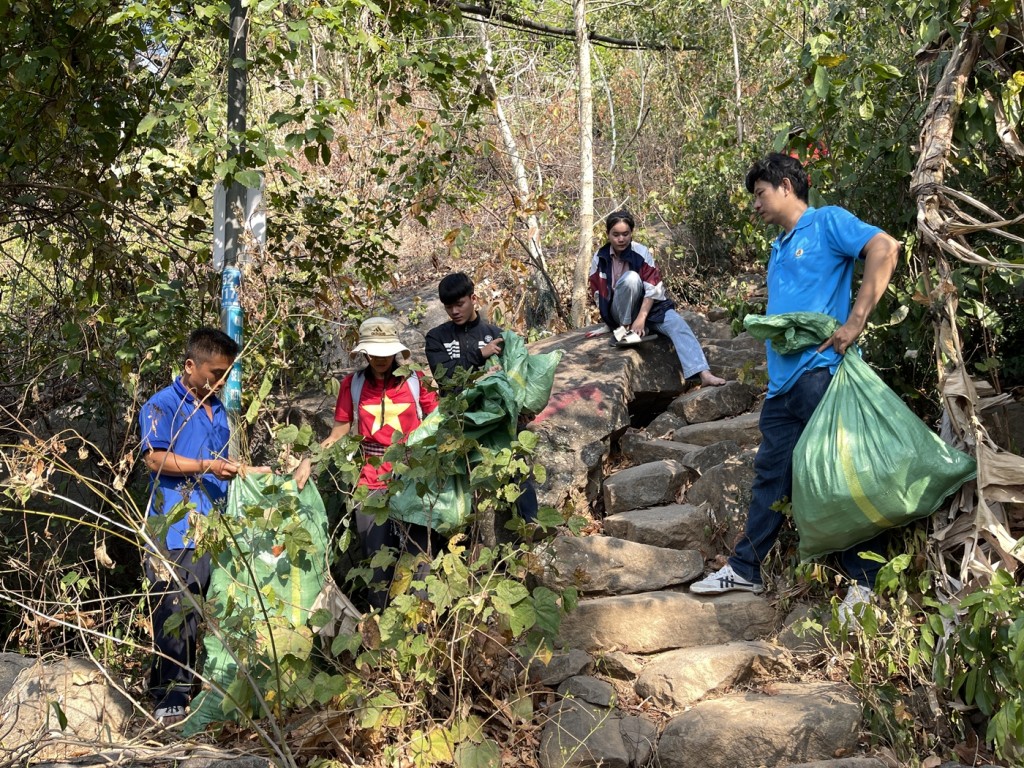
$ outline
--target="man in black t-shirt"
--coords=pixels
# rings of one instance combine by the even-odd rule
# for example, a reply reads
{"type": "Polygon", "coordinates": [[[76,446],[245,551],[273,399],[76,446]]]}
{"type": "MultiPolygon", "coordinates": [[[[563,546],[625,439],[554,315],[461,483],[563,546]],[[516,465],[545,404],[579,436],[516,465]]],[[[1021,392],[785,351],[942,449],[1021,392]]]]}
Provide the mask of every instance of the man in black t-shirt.
{"type": "Polygon", "coordinates": [[[503,341],[501,329],[483,320],[478,313],[473,282],[465,273],[451,273],[440,281],[438,291],[440,300],[451,320],[429,331],[426,336],[426,354],[429,366],[433,372],[438,373],[438,365],[444,368],[438,383],[443,387],[443,380],[458,368],[466,370],[477,370],[485,368],[490,357],[501,353],[503,341]]]}
{"type": "MultiPolygon", "coordinates": [[[[477,308],[473,282],[465,273],[457,272],[446,276],[439,282],[438,295],[451,321],[431,329],[426,335],[425,348],[428,363],[443,393],[446,386],[445,380],[458,369],[469,370],[481,370],[487,368],[492,357],[501,353],[503,344],[502,329],[483,320],[477,308]]],[[[537,518],[538,502],[535,486],[528,477],[521,485],[522,492],[516,502],[518,514],[529,523],[537,518]]],[[[522,429],[526,423],[521,421],[517,428],[522,429]]]]}

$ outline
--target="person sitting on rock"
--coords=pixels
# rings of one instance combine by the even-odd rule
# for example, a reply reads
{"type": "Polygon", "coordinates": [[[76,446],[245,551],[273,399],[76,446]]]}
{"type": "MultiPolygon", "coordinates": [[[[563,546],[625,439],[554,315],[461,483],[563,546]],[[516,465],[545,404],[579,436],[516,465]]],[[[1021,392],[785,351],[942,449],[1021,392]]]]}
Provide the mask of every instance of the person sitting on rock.
{"type": "Polygon", "coordinates": [[[615,335],[614,343],[624,345],[639,343],[651,330],[666,336],[672,341],[685,379],[699,376],[701,385],[720,386],[726,384],[725,380],[711,373],[706,357],[692,329],[676,311],[674,302],[667,296],[660,272],[649,249],[631,238],[636,223],[630,211],[622,209],[609,215],[606,221],[608,240],[593,256],[589,274],[589,285],[602,319],[615,335]]]}
{"type": "MultiPolygon", "coordinates": [[[[364,321],[359,327],[359,341],[351,353],[365,357],[368,366],[342,379],[335,411],[335,424],[329,435],[321,442],[321,448],[328,448],[354,429],[363,437],[360,447],[364,461],[357,484],[377,493],[386,490],[392,467],[390,463],[369,460],[382,456],[398,434],[404,440],[438,404],[437,393],[424,385],[419,371],[405,377],[396,375],[399,354],[408,359],[411,351],[400,341],[395,321],[384,317],[373,317],[364,321]]],[[[425,526],[391,520],[378,525],[374,515],[363,513],[361,503],[354,511],[357,532],[365,557],[369,559],[385,548],[418,554],[437,552],[442,541],[425,526]]],[[[392,567],[375,569],[368,597],[371,607],[380,610],[385,607],[394,571],[392,567]]],[[[296,469],[293,476],[301,490],[311,474],[311,461],[307,456],[296,469]]]]}

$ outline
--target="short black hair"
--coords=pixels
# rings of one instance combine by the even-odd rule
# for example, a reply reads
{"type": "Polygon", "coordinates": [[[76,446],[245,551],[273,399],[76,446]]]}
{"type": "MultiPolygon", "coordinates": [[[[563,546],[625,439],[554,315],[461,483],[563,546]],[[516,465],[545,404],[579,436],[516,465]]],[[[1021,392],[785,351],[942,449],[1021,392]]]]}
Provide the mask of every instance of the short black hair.
{"type": "Polygon", "coordinates": [[[801,201],[808,202],[809,179],[803,166],[798,159],[786,154],[778,153],[771,153],[751,166],[746,175],[745,184],[748,192],[753,193],[756,182],[763,181],[768,183],[774,188],[778,188],[784,179],[790,179],[794,192],[801,201]]]}
{"type": "Polygon", "coordinates": [[[621,222],[627,223],[631,231],[635,228],[635,220],[631,212],[624,208],[611,213],[606,220],[606,233],[610,231],[612,227],[621,222]]]}
{"type": "Polygon", "coordinates": [[[442,304],[447,306],[457,302],[465,297],[473,295],[474,291],[474,283],[464,272],[455,272],[444,277],[440,282],[438,288],[438,292],[439,298],[442,304]]]}
{"type": "Polygon", "coordinates": [[[191,333],[187,342],[185,360],[191,359],[196,363],[202,363],[217,355],[222,355],[233,360],[238,355],[239,346],[232,338],[222,331],[211,327],[201,327],[191,333]]]}

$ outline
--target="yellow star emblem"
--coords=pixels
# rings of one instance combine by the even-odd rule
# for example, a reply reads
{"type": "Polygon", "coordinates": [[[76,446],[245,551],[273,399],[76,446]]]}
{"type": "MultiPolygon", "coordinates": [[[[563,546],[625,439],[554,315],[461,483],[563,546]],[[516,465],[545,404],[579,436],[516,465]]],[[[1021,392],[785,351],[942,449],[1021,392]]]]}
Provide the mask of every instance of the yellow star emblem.
{"type": "Polygon", "coordinates": [[[373,428],[370,434],[374,434],[389,425],[396,431],[402,432],[399,416],[410,407],[412,403],[396,403],[385,394],[381,402],[370,404],[360,404],[360,408],[373,417],[373,428]]]}

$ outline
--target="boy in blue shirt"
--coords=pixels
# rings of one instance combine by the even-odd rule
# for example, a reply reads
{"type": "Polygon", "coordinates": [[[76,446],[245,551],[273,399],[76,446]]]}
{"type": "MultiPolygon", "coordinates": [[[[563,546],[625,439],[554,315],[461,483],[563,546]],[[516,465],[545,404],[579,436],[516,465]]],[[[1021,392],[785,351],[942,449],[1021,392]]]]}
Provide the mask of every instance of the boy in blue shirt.
{"type": "Polygon", "coordinates": [[[150,600],[155,648],[150,677],[150,692],[158,702],[153,715],[165,725],[183,721],[195,678],[199,616],[179,588],[179,582],[195,595],[205,596],[210,580],[211,557],[207,552],[196,559],[193,541],[188,538],[189,521],[225,502],[229,481],[237,475],[241,465],[228,458],[229,427],[225,409],[217,396],[238,353],[238,345],[224,333],[211,327],[194,330],[188,341],[183,374],[170,385],[156,393],[141,409],[139,419],[143,460],[150,473],[150,494],[146,512],[150,516],[172,514],[186,504],[185,514],[169,528],[160,552],[147,552],[146,573],[150,583],[150,600]],[[165,631],[164,624],[176,613],[182,613],[182,621],[172,630],[165,631]],[[180,582],[172,576],[172,567],[180,582]]]}
{"type": "MultiPolygon", "coordinates": [[[[796,312],[820,312],[834,317],[842,325],[820,347],[782,356],[767,345],[769,385],[759,424],[763,437],[755,461],[755,479],[744,534],[725,567],[689,587],[695,594],[716,594],[736,590],[760,593],[763,589],[760,565],[774,544],[784,519],[772,506],[792,494],[792,451],[845,354],[866,326],[869,315],[885,291],[897,263],[900,246],[894,238],[839,207],[810,208],[808,204],[808,176],[799,161],[787,155],[773,153],[749,168],[745,188],[754,195],[754,209],[767,224],[780,225],[782,232],[773,244],[768,267],[768,315],[796,312]],[[851,309],[853,268],[857,258],[865,261],[861,285],[851,309]]],[[[877,539],[839,554],[840,565],[853,582],[844,600],[840,616],[849,620],[855,606],[868,600],[879,565],[860,557],[857,552],[878,550],[877,539]]]]}

